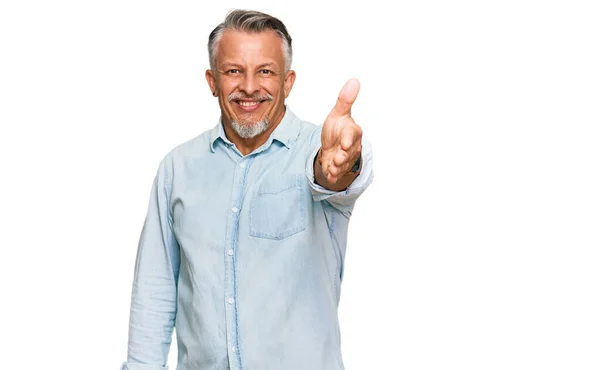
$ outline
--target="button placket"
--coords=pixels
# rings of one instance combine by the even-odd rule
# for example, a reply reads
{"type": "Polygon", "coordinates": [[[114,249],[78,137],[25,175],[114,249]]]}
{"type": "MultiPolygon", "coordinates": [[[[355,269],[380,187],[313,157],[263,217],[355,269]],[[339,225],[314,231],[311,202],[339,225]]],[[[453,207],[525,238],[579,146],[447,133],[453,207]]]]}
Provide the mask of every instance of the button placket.
{"type": "Polygon", "coordinates": [[[234,174],[230,210],[228,221],[225,251],[226,249],[226,265],[225,286],[226,326],[227,330],[226,339],[231,350],[229,358],[232,369],[242,369],[240,352],[238,346],[239,340],[238,335],[238,331],[236,295],[237,284],[236,279],[236,261],[240,255],[237,251],[238,230],[239,220],[241,216],[245,179],[249,170],[250,165],[254,157],[244,157],[234,168],[234,174]]]}

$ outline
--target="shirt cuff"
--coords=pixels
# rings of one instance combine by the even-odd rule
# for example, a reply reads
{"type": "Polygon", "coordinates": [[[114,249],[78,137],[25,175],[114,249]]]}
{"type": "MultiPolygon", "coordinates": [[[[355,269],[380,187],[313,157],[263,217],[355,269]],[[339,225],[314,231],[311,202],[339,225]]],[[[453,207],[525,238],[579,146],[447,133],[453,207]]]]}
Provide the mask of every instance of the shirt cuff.
{"type": "Polygon", "coordinates": [[[121,367],[120,370],[168,370],[168,366],[153,365],[145,364],[130,363],[124,362],[121,367]]]}

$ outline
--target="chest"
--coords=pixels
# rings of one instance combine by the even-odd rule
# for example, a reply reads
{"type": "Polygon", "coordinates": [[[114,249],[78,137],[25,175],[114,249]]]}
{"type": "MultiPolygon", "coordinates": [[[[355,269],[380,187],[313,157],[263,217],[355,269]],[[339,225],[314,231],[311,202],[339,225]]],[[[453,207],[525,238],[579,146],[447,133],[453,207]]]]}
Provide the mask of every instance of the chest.
{"type": "Polygon", "coordinates": [[[172,211],[175,234],[181,245],[200,244],[219,249],[229,239],[234,237],[245,237],[268,240],[282,240],[307,228],[309,210],[312,198],[305,173],[306,161],[306,153],[279,147],[277,151],[235,158],[229,157],[209,156],[205,159],[187,164],[177,176],[173,186],[172,201],[172,211]]]}

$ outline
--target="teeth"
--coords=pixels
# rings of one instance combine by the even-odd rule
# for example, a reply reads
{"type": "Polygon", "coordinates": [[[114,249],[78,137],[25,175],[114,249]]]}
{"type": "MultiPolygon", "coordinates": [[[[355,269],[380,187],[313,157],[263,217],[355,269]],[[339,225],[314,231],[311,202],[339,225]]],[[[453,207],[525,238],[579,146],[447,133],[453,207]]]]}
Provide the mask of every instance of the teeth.
{"type": "Polygon", "coordinates": [[[259,102],[249,102],[241,101],[240,100],[239,105],[247,107],[255,106],[259,104],[259,102]]]}

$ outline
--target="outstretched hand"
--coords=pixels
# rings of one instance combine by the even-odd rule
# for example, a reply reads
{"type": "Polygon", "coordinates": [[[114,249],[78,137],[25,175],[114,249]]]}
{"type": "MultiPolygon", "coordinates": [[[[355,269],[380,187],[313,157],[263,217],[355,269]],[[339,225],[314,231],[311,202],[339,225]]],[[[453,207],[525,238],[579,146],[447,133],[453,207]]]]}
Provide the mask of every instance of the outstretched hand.
{"type": "Polygon", "coordinates": [[[321,142],[320,161],[322,171],[328,183],[333,184],[337,182],[352,169],[360,154],[362,149],[362,129],[355,122],[351,115],[351,108],[356,99],[361,86],[357,79],[349,79],[340,91],[336,104],[326,119],[322,128],[321,142]]]}

